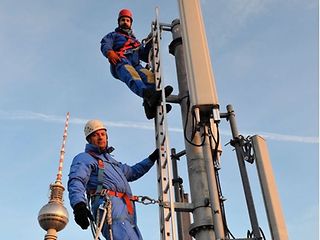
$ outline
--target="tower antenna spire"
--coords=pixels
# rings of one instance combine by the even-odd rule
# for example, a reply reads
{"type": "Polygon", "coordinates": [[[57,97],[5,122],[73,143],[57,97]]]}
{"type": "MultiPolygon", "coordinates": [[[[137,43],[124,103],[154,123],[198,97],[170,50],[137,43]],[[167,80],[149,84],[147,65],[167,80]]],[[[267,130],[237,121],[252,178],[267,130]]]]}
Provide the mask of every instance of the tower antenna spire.
{"type": "Polygon", "coordinates": [[[63,205],[63,193],[65,189],[62,183],[62,173],[64,158],[66,138],[67,138],[67,131],[69,120],[70,115],[68,111],[66,118],[62,145],[60,153],[59,165],[58,172],[55,183],[50,185],[50,195],[49,202],[40,209],[38,216],[38,221],[40,225],[43,229],[47,231],[47,233],[44,238],[44,240],[57,240],[57,232],[61,230],[65,227],[68,222],[68,214],[67,210],[63,205]]]}
{"type": "Polygon", "coordinates": [[[70,114],[68,111],[67,114],[66,118],[64,131],[63,136],[63,140],[60,152],[60,155],[59,164],[57,177],[55,183],[58,184],[58,183],[62,184],[62,172],[64,159],[65,149],[65,145],[67,137],[67,131],[69,123],[70,114]]]}

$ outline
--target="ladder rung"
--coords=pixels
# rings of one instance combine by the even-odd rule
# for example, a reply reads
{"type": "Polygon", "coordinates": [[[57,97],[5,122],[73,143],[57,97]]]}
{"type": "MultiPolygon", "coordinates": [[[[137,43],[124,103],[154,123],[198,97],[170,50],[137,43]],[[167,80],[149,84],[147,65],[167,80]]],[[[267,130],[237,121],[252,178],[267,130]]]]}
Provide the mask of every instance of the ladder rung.
{"type": "Polygon", "coordinates": [[[156,32],[154,40],[156,40],[153,42],[158,43],[158,33],[156,32]]]}
{"type": "MultiPolygon", "coordinates": [[[[157,85],[157,89],[161,88],[161,80],[160,80],[159,81],[157,85]]],[[[159,77],[159,79],[160,79],[162,78],[159,77]]]]}
{"type": "Polygon", "coordinates": [[[171,212],[170,210],[165,218],[165,221],[169,221],[171,217],[171,212]]]}
{"type": "Polygon", "coordinates": [[[167,165],[168,162],[166,158],[165,157],[165,161],[164,159],[162,166],[161,164],[162,169],[165,169],[167,165]]]}
{"type": "Polygon", "coordinates": [[[161,144],[163,147],[166,140],[166,136],[164,134],[163,139],[161,144]]]}
{"type": "Polygon", "coordinates": [[[161,116],[160,123],[159,124],[163,126],[164,120],[164,115],[162,113],[161,116]]]}
{"type": "Polygon", "coordinates": [[[167,194],[169,189],[169,183],[167,181],[167,183],[164,190],[162,191],[166,194],[167,194]]]}
{"type": "Polygon", "coordinates": [[[158,132],[156,136],[156,138],[157,142],[159,138],[160,139],[162,137],[163,133],[159,132],[161,133],[158,132]]]}
{"type": "MultiPolygon", "coordinates": [[[[158,58],[159,60],[159,53],[158,49],[155,49],[154,54],[154,56],[158,61],[157,62],[156,60],[156,64],[159,65],[159,61],[158,58]]],[[[156,68],[155,71],[157,71],[156,68]]]]}

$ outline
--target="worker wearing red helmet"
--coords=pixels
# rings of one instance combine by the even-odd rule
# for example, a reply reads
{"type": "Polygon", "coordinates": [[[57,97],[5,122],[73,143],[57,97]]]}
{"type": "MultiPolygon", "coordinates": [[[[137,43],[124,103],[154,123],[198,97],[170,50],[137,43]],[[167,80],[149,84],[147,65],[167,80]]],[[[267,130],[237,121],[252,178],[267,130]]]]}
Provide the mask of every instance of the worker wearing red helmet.
{"type": "MultiPolygon", "coordinates": [[[[145,45],[140,43],[136,38],[132,30],[133,16],[131,11],[127,9],[123,9],[119,12],[118,19],[118,26],[114,31],[107,34],[101,41],[101,53],[110,61],[110,70],[112,75],[126,84],[133,93],[143,98],[143,104],[147,118],[150,119],[154,118],[156,114],[156,107],[159,103],[161,96],[161,92],[155,90],[155,81],[153,73],[141,65],[140,60],[148,63],[148,54],[152,46],[152,41],[148,41],[145,45]]],[[[173,89],[170,85],[165,88],[165,93],[166,97],[170,95],[173,89]]],[[[167,112],[171,109],[171,105],[167,105],[167,112]]]]}

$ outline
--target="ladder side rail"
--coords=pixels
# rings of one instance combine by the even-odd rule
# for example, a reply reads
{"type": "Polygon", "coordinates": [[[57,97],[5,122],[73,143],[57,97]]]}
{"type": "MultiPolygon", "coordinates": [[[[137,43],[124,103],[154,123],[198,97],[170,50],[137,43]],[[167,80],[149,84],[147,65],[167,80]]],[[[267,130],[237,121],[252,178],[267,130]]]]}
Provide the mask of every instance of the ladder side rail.
{"type": "Polygon", "coordinates": [[[155,121],[156,129],[156,138],[157,146],[160,152],[160,161],[158,167],[160,169],[158,178],[160,178],[159,189],[159,193],[163,201],[169,202],[169,209],[163,206],[162,215],[161,220],[164,220],[163,225],[165,229],[162,233],[163,239],[176,239],[176,223],[175,225],[174,195],[172,179],[172,172],[171,159],[167,126],[166,109],[166,102],[164,89],[163,84],[161,77],[160,45],[161,35],[161,30],[160,25],[158,19],[158,9],[156,9],[156,20],[153,26],[153,64],[155,77],[155,81],[157,90],[162,90],[162,100],[161,105],[157,107],[157,113],[155,121]],[[169,238],[170,234],[170,226],[168,229],[168,224],[171,225],[171,234],[172,238],[169,238]]]}
{"type": "MultiPolygon", "coordinates": [[[[166,171],[166,166],[163,164],[168,161],[166,161],[164,149],[162,146],[163,140],[163,135],[164,135],[163,131],[159,126],[162,121],[159,118],[159,109],[157,109],[157,116],[155,120],[156,129],[155,127],[156,143],[157,147],[159,150],[160,156],[159,160],[157,164],[157,170],[158,190],[159,200],[163,203],[169,201],[168,193],[164,190],[168,184],[168,179],[166,171]]],[[[157,35],[157,30],[155,24],[152,25],[153,39],[153,46],[152,48],[153,52],[152,65],[155,79],[156,89],[160,88],[159,84],[161,83],[161,76],[159,70],[159,66],[160,62],[159,57],[159,48],[158,39],[156,39],[157,35]]],[[[170,210],[171,209],[165,208],[163,204],[159,209],[160,231],[162,240],[170,240],[170,222],[165,219],[169,214],[170,210]]]]}

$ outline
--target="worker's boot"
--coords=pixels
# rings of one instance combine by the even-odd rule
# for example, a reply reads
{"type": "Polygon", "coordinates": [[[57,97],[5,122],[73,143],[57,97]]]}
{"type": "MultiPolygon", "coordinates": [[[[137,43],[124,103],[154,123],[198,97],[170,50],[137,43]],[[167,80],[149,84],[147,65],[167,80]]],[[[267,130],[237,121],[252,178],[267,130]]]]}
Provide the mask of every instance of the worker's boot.
{"type": "MultiPolygon", "coordinates": [[[[143,104],[145,112],[147,119],[150,119],[148,120],[155,118],[157,113],[157,106],[150,107],[148,103],[144,100],[143,104]]],[[[166,104],[166,112],[169,113],[172,108],[173,107],[169,104],[166,104]]]]}
{"type": "Polygon", "coordinates": [[[149,102],[148,104],[147,100],[144,100],[143,103],[143,105],[146,117],[148,118],[146,119],[151,119],[155,117],[156,115],[156,107],[150,107],[149,102]]]}
{"type": "Polygon", "coordinates": [[[148,89],[144,89],[143,93],[144,105],[148,104],[150,108],[156,106],[157,106],[160,101],[161,97],[161,91],[156,91],[155,89],[151,89],[147,88],[148,89]]]}
{"type": "Polygon", "coordinates": [[[171,96],[171,94],[173,91],[173,87],[169,85],[167,86],[166,86],[164,90],[165,90],[165,95],[166,99],[170,94],[171,96]]]}
{"type": "Polygon", "coordinates": [[[170,104],[166,104],[166,113],[169,113],[171,111],[172,107],[170,104]]]}
{"type": "MultiPolygon", "coordinates": [[[[150,107],[152,107],[156,106],[160,104],[161,96],[161,90],[149,89],[144,89],[143,94],[143,98],[145,103],[146,101],[148,103],[150,107]]],[[[165,92],[165,97],[167,97],[172,93],[173,89],[173,87],[169,85],[167,86],[166,86],[164,90],[165,92]]]]}

